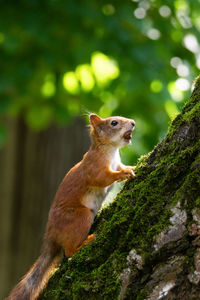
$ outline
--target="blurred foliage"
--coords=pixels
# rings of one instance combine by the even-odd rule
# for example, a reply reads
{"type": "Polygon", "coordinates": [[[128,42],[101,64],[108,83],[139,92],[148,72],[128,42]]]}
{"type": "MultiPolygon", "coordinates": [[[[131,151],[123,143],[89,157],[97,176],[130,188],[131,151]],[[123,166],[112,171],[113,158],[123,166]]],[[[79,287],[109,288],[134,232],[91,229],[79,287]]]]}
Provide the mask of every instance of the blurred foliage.
{"type": "Polygon", "coordinates": [[[30,127],[36,130],[42,130],[46,128],[53,122],[63,125],[70,121],[73,117],[89,111],[98,113],[103,117],[111,115],[119,115],[134,118],[136,122],[136,127],[133,146],[124,150],[126,161],[135,158],[151,149],[165,134],[169,120],[179,111],[182,100],[190,94],[193,79],[197,75],[200,68],[200,48],[199,44],[200,34],[200,1],[171,0],[128,0],[103,1],[91,0],[50,0],[46,1],[33,0],[13,1],[1,2],[0,19],[0,56],[1,60],[0,87],[0,122],[0,146],[6,135],[3,125],[3,116],[7,115],[12,116],[21,115],[30,127]]]}

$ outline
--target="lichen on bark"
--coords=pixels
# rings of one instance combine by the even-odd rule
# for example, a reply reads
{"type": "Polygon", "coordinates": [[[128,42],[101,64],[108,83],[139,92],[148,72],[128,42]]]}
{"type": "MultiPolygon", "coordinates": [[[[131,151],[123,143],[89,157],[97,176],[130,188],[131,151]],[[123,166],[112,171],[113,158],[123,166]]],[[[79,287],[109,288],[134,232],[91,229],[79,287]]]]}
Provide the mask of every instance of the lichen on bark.
{"type": "Polygon", "coordinates": [[[101,211],[92,227],[92,231],[98,234],[97,238],[89,245],[78,252],[69,260],[64,258],[59,268],[52,277],[40,298],[41,300],[50,299],[131,299],[135,300],[150,299],[172,299],[177,300],[200,299],[200,270],[199,265],[200,261],[199,246],[200,223],[198,224],[200,197],[200,88],[200,77],[198,77],[195,84],[195,88],[190,99],[186,103],[181,113],[176,117],[169,127],[168,133],[162,142],[158,144],[152,152],[140,159],[135,170],[138,178],[127,182],[112,204],[101,211]]]}

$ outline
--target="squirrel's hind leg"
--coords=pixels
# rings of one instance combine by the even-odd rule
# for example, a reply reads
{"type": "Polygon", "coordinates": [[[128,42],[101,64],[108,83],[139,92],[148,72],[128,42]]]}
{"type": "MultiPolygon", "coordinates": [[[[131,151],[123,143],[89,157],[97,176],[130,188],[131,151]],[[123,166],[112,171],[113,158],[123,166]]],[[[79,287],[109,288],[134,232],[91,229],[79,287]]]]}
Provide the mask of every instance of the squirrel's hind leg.
{"type": "Polygon", "coordinates": [[[87,236],[87,237],[83,242],[77,249],[76,251],[80,250],[82,248],[87,245],[91,242],[96,238],[97,234],[93,233],[93,234],[87,236]]]}
{"type": "Polygon", "coordinates": [[[90,242],[96,237],[93,235],[88,236],[94,217],[92,211],[89,209],[85,207],[80,207],[75,209],[74,210],[73,215],[73,219],[64,229],[64,238],[62,243],[63,249],[64,247],[65,255],[68,257],[72,257],[74,253],[90,242]]]}

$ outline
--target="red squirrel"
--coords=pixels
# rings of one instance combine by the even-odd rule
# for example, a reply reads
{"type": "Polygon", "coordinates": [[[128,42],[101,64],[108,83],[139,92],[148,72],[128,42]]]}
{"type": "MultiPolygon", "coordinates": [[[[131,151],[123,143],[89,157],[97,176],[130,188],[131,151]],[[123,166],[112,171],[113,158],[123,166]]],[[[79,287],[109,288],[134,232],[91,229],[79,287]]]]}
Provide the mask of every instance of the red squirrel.
{"type": "Polygon", "coordinates": [[[58,189],[50,210],[41,254],[33,266],[13,290],[7,300],[33,300],[37,299],[47,282],[54,268],[61,258],[62,250],[64,248],[65,256],[69,258],[80,249],[91,242],[95,238],[95,234],[88,235],[93,221],[105,198],[110,188],[114,182],[121,181],[134,176],[133,167],[122,165],[119,154],[119,148],[131,143],[132,132],[135,126],[134,120],[121,117],[110,117],[104,119],[95,114],[90,114],[90,129],[91,145],[89,151],[84,155],[82,160],[73,167],[65,176],[58,189]]]}

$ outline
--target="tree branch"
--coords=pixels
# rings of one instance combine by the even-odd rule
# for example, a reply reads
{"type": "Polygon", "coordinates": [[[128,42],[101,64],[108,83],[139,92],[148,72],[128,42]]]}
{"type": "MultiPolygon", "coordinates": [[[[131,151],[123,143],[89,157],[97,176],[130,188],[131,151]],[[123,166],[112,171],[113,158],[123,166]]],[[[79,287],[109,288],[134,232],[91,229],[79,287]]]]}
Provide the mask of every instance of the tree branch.
{"type": "Polygon", "coordinates": [[[182,111],[171,124],[167,135],[162,142],[157,145],[153,151],[139,160],[135,172],[138,178],[128,181],[113,203],[107,208],[103,209],[93,225],[92,232],[98,233],[97,239],[74,255],[71,260],[64,259],[59,269],[50,280],[48,285],[40,299],[146,299],[150,300],[161,299],[200,299],[200,243],[199,239],[200,229],[200,136],[200,76],[196,81],[195,88],[190,99],[185,105],[182,111]]]}

